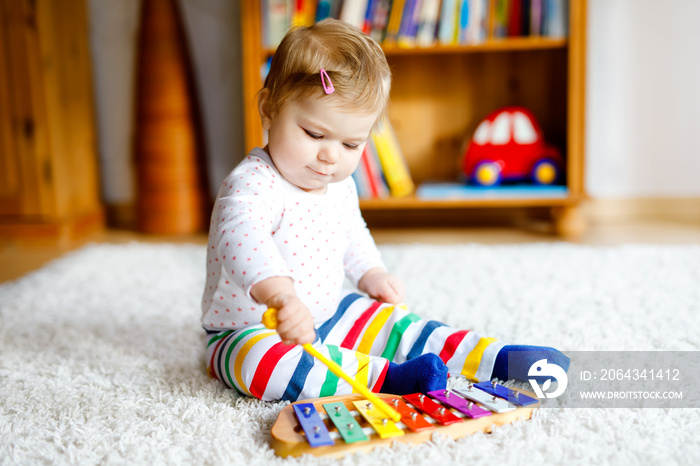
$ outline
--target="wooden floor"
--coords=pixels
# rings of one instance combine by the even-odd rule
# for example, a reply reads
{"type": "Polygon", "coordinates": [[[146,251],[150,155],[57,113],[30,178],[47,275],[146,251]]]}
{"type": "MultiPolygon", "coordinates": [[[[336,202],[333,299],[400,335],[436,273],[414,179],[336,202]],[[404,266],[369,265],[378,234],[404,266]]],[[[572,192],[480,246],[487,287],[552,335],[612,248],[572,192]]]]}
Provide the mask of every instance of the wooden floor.
{"type": "MultiPolygon", "coordinates": [[[[700,245],[700,218],[668,218],[663,215],[649,218],[641,217],[622,220],[606,219],[589,221],[586,231],[580,238],[568,241],[588,245],[612,245],[632,243],[667,244],[691,244],[700,245]]],[[[130,231],[105,230],[78,241],[57,245],[8,241],[0,242],[0,282],[12,280],[40,267],[47,262],[90,242],[107,243],[121,243],[133,241],[154,242],[168,242],[206,244],[206,235],[186,236],[182,237],[145,235],[130,231]]],[[[439,244],[473,243],[488,244],[510,244],[551,241],[567,241],[567,240],[531,229],[505,228],[489,228],[469,227],[467,228],[448,228],[378,229],[372,231],[377,243],[409,244],[417,242],[439,244]]]]}

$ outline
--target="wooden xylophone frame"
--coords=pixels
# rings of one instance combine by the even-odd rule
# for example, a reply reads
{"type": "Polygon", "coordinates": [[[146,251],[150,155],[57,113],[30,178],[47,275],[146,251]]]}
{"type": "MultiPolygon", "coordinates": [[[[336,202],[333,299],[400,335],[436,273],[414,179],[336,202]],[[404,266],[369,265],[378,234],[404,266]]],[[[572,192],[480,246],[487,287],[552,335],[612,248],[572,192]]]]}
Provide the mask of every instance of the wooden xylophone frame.
{"type": "MultiPolygon", "coordinates": [[[[402,436],[382,439],[375,433],[368,434],[369,441],[347,444],[340,438],[336,438],[334,446],[311,447],[306,440],[304,433],[294,412],[293,404],[312,403],[318,412],[325,414],[323,403],[342,402],[354,416],[358,412],[352,402],[364,399],[361,394],[350,394],[299,401],[282,409],[271,429],[271,445],[277,455],[283,457],[297,457],[307,453],[316,456],[331,456],[339,458],[345,455],[357,452],[367,452],[379,446],[390,446],[394,441],[417,444],[429,441],[434,433],[457,439],[479,432],[489,433],[496,427],[531,418],[534,409],[540,407],[539,402],[504,413],[493,413],[489,416],[473,419],[466,418],[461,422],[445,426],[436,425],[435,429],[419,432],[413,432],[406,430],[402,436]]],[[[331,432],[338,432],[325,415],[324,422],[331,432]]],[[[387,394],[378,394],[381,398],[389,399],[401,396],[387,394]]],[[[363,429],[369,425],[366,421],[355,416],[363,429]]],[[[536,395],[526,391],[514,389],[532,397],[536,395]]],[[[455,414],[463,418],[456,410],[450,409],[455,414]]]]}

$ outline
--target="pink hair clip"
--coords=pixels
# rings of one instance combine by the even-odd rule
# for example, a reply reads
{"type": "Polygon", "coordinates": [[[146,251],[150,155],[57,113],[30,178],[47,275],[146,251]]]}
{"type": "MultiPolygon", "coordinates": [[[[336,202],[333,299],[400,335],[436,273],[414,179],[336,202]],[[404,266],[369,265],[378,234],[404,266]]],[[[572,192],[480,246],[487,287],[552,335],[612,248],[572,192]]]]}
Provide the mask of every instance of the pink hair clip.
{"type": "Polygon", "coordinates": [[[320,68],[320,72],[322,84],[325,93],[328,94],[332,94],[334,91],[334,87],[330,78],[327,72],[322,68],[320,68]],[[326,82],[327,79],[327,84],[326,82]]]}

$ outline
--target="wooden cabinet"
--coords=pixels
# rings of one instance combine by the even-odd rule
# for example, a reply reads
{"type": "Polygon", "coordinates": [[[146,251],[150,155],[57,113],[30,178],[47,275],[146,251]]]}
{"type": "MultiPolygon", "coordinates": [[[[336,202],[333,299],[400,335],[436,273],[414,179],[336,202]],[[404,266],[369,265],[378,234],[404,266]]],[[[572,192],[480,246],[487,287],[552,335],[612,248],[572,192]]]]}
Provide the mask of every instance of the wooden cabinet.
{"type": "Polygon", "coordinates": [[[33,237],[55,240],[73,237],[101,225],[103,216],[99,196],[96,146],[93,113],[93,103],[85,0],[0,0],[0,237],[22,238],[33,237]]]}
{"type": "MultiPolygon", "coordinates": [[[[577,209],[584,198],[584,132],[586,0],[569,0],[569,35],[563,39],[536,37],[491,38],[477,45],[416,48],[383,47],[393,73],[390,118],[416,185],[428,181],[458,181],[460,173],[460,165],[467,139],[486,115],[498,108],[510,105],[523,105],[532,110],[542,126],[547,140],[560,148],[566,160],[566,195],[554,197],[498,198],[427,200],[415,197],[361,200],[363,213],[369,224],[390,223],[456,224],[488,212],[494,215],[547,217],[556,232],[567,235],[580,233],[584,227],[577,209]]],[[[256,94],[262,85],[261,66],[273,51],[264,49],[261,42],[261,7],[259,1],[241,2],[246,145],[248,149],[263,143],[263,135],[257,111],[256,94]]]]}

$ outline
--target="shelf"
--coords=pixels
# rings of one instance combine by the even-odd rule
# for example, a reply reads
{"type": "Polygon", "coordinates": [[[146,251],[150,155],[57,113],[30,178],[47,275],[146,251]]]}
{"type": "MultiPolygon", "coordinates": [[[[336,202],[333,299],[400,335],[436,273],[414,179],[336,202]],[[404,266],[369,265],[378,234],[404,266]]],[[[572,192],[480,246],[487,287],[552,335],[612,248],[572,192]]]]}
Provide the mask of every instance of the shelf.
{"type": "Polygon", "coordinates": [[[497,208],[520,207],[562,207],[575,206],[583,200],[583,196],[570,194],[564,197],[542,197],[520,198],[462,199],[424,199],[413,195],[400,198],[366,199],[360,199],[360,209],[365,212],[370,211],[415,210],[448,209],[473,208],[497,208]]]}
{"type": "Polygon", "coordinates": [[[450,54],[503,51],[551,49],[565,48],[567,45],[567,39],[556,39],[536,37],[522,37],[520,38],[494,39],[482,43],[476,44],[453,46],[455,45],[436,45],[428,47],[403,47],[396,45],[383,45],[382,48],[387,56],[404,55],[437,54],[450,54]]]}
{"type": "MultiPolygon", "coordinates": [[[[382,48],[388,57],[402,55],[458,54],[469,53],[507,51],[532,50],[562,49],[567,47],[568,43],[567,38],[527,37],[511,37],[513,38],[491,39],[482,43],[463,45],[434,45],[425,47],[415,46],[411,47],[392,44],[382,44],[382,48]]],[[[275,48],[265,48],[261,50],[264,57],[270,56],[274,54],[275,48]]]]}

